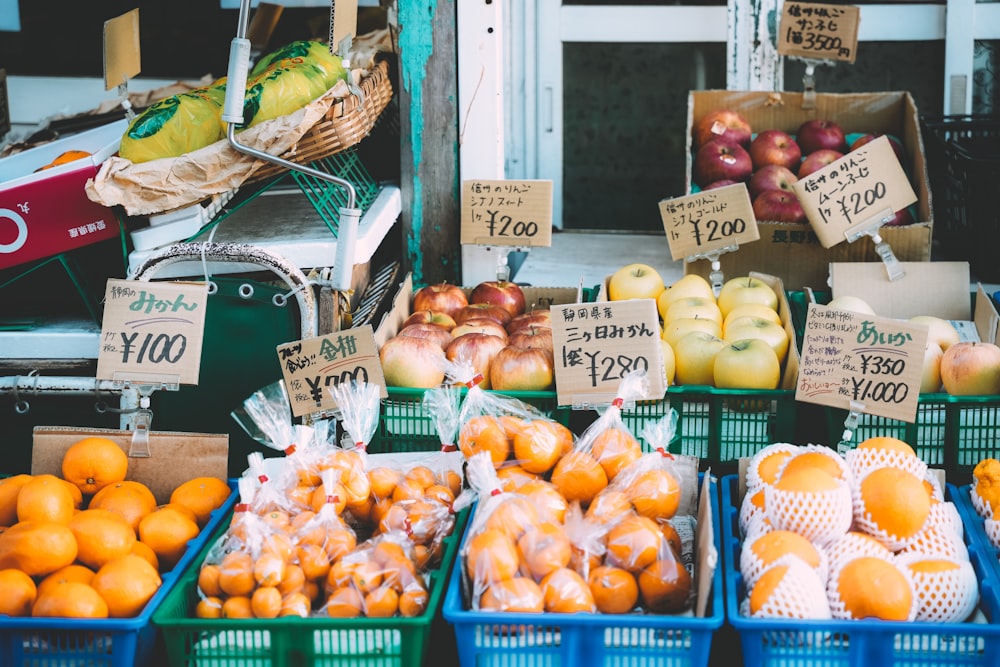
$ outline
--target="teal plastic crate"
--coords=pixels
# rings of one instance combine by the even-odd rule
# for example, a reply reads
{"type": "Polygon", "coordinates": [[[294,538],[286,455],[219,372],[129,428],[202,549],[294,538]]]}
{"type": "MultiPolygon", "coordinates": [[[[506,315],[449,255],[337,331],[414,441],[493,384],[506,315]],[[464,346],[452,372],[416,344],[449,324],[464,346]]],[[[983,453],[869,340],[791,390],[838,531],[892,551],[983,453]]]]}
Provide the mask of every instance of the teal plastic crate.
{"type": "MultiPolygon", "coordinates": [[[[815,621],[780,619],[756,619],[740,615],[739,607],[746,594],[739,570],[740,553],[738,475],[727,475],[720,480],[721,494],[722,558],[726,584],[725,607],[726,619],[739,635],[745,667],[764,667],[942,667],[957,666],[994,667],[1000,663],[1000,585],[988,561],[995,558],[994,554],[984,552],[977,540],[972,537],[964,516],[965,539],[971,561],[980,580],[980,608],[988,622],[974,623],[897,622],[874,620],[831,620],[815,621]]],[[[955,502],[961,514],[960,493],[954,485],[947,484],[946,498],[955,502]]]]}
{"type": "Polygon", "coordinates": [[[212,512],[209,520],[197,537],[189,542],[183,556],[171,570],[161,573],[162,584],[156,593],[136,617],[123,619],[22,618],[0,617],[0,665],[7,667],[126,667],[155,664],[159,651],[159,633],[151,620],[158,607],[167,599],[187,568],[209,544],[209,539],[231,514],[238,498],[235,479],[229,481],[232,492],[222,507],[212,512]]]}

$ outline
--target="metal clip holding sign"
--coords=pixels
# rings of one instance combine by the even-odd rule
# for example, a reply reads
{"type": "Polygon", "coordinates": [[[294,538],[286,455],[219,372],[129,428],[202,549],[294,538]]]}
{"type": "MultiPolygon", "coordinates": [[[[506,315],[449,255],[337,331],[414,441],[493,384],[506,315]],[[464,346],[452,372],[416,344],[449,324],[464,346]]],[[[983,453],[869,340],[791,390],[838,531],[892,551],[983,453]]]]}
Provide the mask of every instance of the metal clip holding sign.
{"type": "Polygon", "coordinates": [[[121,101],[120,103],[125,111],[126,118],[130,123],[135,119],[136,115],[128,96],[128,79],[126,78],[117,86],[117,92],[121,101]]]}
{"type": "Polygon", "coordinates": [[[879,233],[880,227],[893,219],[894,215],[893,211],[887,208],[877,215],[862,223],[847,230],[845,236],[848,242],[852,243],[866,235],[871,237],[875,245],[875,249],[885,266],[890,282],[900,279],[905,275],[905,271],[889,245],[884,241],[879,233]]]}
{"type": "Polygon", "coordinates": [[[801,108],[805,110],[811,110],[816,108],[815,68],[820,65],[833,65],[832,61],[822,59],[804,58],[795,58],[805,63],[805,70],[802,77],[803,93],[801,108]]]}
{"type": "MultiPolygon", "coordinates": [[[[508,254],[514,252],[522,252],[526,253],[530,251],[530,247],[526,248],[522,248],[517,246],[488,246],[482,246],[489,252],[497,251],[497,257],[496,280],[502,282],[510,280],[510,267],[508,263],[508,254]]],[[[581,292],[582,290],[582,278],[581,280],[581,292]]]]}
{"type": "Polygon", "coordinates": [[[841,440],[838,444],[837,449],[839,454],[843,455],[849,450],[853,448],[852,442],[858,423],[860,416],[865,410],[865,404],[855,401],[850,401],[849,406],[849,412],[844,424],[844,430],[842,434],[841,440]]]}
{"type": "Polygon", "coordinates": [[[161,390],[178,391],[180,387],[180,376],[176,375],[151,373],[143,374],[141,378],[135,377],[125,377],[116,371],[113,378],[112,383],[113,388],[125,390],[133,387],[138,394],[138,405],[134,413],[132,438],[129,453],[129,457],[146,458],[151,456],[149,445],[149,437],[152,423],[153,413],[150,407],[150,399],[154,391],[161,390]]]}
{"type": "Polygon", "coordinates": [[[726,252],[732,252],[738,250],[740,246],[737,244],[732,244],[709,252],[696,254],[686,257],[685,261],[689,263],[704,259],[711,262],[711,270],[709,276],[709,282],[711,283],[714,294],[718,297],[724,282],[724,275],[721,269],[720,255],[726,252]]]}

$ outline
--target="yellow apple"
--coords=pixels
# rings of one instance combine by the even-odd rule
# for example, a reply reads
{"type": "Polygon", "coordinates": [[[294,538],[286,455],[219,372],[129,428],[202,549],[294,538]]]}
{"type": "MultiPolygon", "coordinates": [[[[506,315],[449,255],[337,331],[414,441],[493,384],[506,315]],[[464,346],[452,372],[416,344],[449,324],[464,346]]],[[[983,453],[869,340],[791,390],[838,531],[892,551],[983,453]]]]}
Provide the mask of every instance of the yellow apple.
{"type": "Polygon", "coordinates": [[[715,358],[719,351],[727,345],[722,339],[711,334],[699,331],[693,331],[681,337],[673,347],[675,359],[675,380],[677,385],[714,385],[714,368],[715,358]]]}
{"type": "Polygon", "coordinates": [[[960,337],[956,328],[947,320],[939,317],[928,315],[919,315],[909,318],[909,322],[921,324],[928,326],[928,342],[932,341],[938,344],[942,350],[946,350],[954,344],[960,342],[960,337]]]}
{"type": "Polygon", "coordinates": [[[730,279],[724,283],[718,296],[717,303],[724,317],[736,306],[747,303],[756,303],[766,305],[774,310],[778,309],[778,297],[774,290],[762,279],[748,276],[744,276],[730,279]]]}
{"type": "Polygon", "coordinates": [[[676,342],[684,335],[693,331],[700,331],[721,338],[721,326],[716,320],[708,318],[698,317],[686,317],[673,320],[664,324],[661,339],[676,347],[676,342]]]}
{"type": "Polygon", "coordinates": [[[691,317],[701,317],[716,320],[721,326],[723,321],[721,312],[714,298],[698,297],[684,297],[670,302],[665,312],[659,313],[665,323],[676,319],[691,317]]]}
{"type": "Polygon", "coordinates": [[[718,351],[714,361],[713,372],[716,387],[739,389],[777,389],[780,379],[780,366],[778,359],[770,345],[764,340],[757,338],[750,338],[731,342],[718,351]]]}
{"type": "Polygon", "coordinates": [[[928,341],[925,347],[925,352],[921,377],[920,393],[935,393],[940,392],[942,388],[941,367],[941,362],[944,352],[940,346],[936,342],[928,341]]]}
{"type": "Polygon", "coordinates": [[[697,274],[686,274],[666,288],[657,299],[658,311],[662,314],[670,303],[680,298],[691,297],[703,297],[715,300],[716,296],[710,283],[704,278],[697,274]]]}
{"type": "Polygon", "coordinates": [[[665,341],[661,341],[663,352],[664,365],[665,385],[670,386],[675,383],[675,355],[672,346],[665,341]]]}
{"type": "Polygon", "coordinates": [[[978,342],[960,342],[949,347],[943,354],[940,367],[943,386],[946,392],[952,395],[1000,395],[1000,347],[992,343],[978,342]]]}
{"type": "Polygon", "coordinates": [[[829,307],[863,314],[876,315],[874,310],[865,300],[860,297],[849,295],[842,295],[832,299],[827,305],[829,307]]]}
{"type": "Polygon", "coordinates": [[[773,349],[780,363],[783,364],[789,348],[789,337],[783,326],[770,320],[753,316],[746,316],[730,322],[723,336],[724,340],[730,342],[750,338],[758,338],[766,341],[773,349]]]}
{"type": "Polygon", "coordinates": [[[729,322],[744,316],[752,316],[771,320],[778,324],[782,324],[780,316],[777,311],[763,304],[751,303],[747,303],[734,307],[726,316],[723,321],[723,332],[725,332],[729,322]]]}
{"type": "Polygon", "coordinates": [[[656,299],[665,289],[664,281],[658,271],[649,265],[638,263],[634,263],[625,266],[616,271],[608,280],[608,299],[613,300],[621,300],[647,298],[656,299]]]}

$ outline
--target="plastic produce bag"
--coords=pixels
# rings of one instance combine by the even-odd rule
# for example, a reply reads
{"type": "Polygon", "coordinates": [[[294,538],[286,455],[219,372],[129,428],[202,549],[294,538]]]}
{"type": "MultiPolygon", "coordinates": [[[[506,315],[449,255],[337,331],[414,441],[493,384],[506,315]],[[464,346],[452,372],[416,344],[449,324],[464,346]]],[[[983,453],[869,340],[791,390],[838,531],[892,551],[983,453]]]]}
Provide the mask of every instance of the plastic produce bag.
{"type": "Polygon", "coordinates": [[[140,163],[162,158],[177,157],[186,153],[203,148],[225,137],[225,126],[219,124],[225,96],[225,87],[209,86],[170,96],[154,103],[132,120],[121,139],[119,156],[134,163],[140,163]]]}

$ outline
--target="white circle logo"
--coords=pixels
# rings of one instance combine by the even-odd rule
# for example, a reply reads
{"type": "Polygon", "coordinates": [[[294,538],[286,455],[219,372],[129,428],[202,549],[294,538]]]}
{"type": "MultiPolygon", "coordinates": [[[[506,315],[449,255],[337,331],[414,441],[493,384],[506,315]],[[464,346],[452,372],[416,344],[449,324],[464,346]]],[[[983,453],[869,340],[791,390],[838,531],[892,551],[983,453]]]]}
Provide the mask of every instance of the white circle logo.
{"type": "Polygon", "coordinates": [[[3,224],[3,218],[9,218],[17,228],[17,235],[13,242],[8,244],[0,243],[0,253],[14,253],[21,249],[27,241],[28,233],[27,225],[22,216],[15,212],[9,209],[0,209],[0,224],[3,224]]]}

